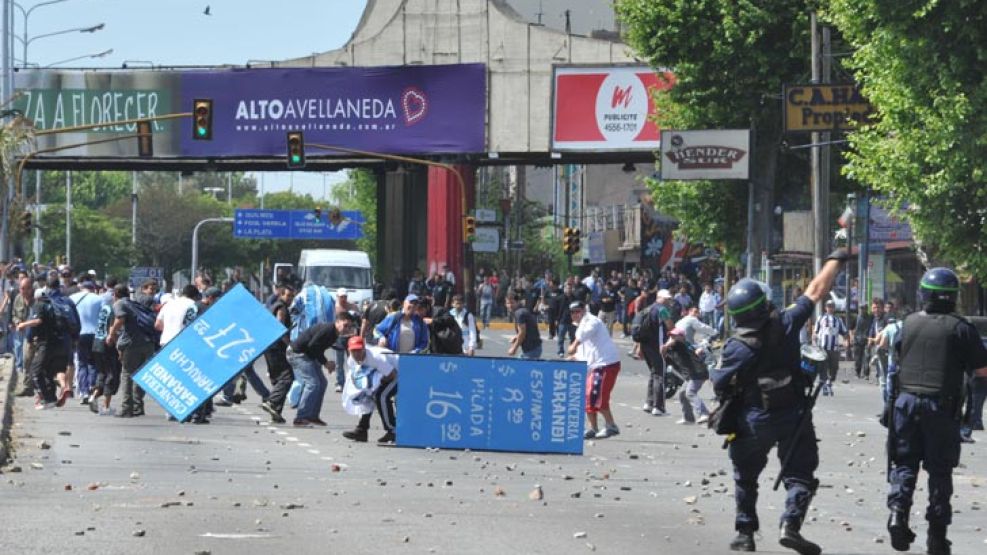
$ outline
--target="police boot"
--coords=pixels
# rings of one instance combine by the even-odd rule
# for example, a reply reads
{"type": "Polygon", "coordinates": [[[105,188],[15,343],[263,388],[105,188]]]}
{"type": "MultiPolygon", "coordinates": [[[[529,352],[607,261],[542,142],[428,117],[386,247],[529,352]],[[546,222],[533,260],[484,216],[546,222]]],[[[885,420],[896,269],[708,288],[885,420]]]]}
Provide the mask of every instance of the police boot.
{"type": "Polygon", "coordinates": [[[893,549],[904,552],[908,551],[916,536],[909,527],[909,516],[907,511],[892,510],[889,517],[887,526],[890,536],[893,549]]]}
{"type": "Polygon", "coordinates": [[[731,542],[729,547],[731,551],[750,552],[755,552],[756,548],[753,534],[753,530],[747,529],[738,530],[738,534],[731,542]]]}
{"type": "Polygon", "coordinates": [[[796,526],[790,523],[783,523],[781,527],[779,542],[782,546],[793,550],[802,555],[820,555],[822,550],[818,545],[802,537],[796,526]]]}
{"type": "Polygon", "coordinates": [[[951,555],[951,543],[946,537],[946,526],[930,526],[927,539],[927,555],[951,555]]]}

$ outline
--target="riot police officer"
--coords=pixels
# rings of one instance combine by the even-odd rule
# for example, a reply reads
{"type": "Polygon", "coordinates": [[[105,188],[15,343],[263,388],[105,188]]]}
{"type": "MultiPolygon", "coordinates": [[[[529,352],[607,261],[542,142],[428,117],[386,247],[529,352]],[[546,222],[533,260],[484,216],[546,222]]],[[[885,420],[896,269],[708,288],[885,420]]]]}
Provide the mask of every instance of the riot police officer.
{"type": "Polygon", "coordinates": [[[734,468],[737,537],[729,544],[732,551],[755,551],[754,532],[760,528],[755,506],[758,494],[758,478],[765,466],[771,448],[778,445],[778,459],[790,462],[782,475],[787,494],[784,512],[781,517],[780,544],[803,555],[819,555],[820,547],[802,537],[800,531],[807,509],[818,485],[813,473],[818,465],[818,450],[806,388],[811,388],[813,377],[804,377],[800,369],[800,351],[799,332],[811,316],[815,305],[827,296],[848,254],[845,249],[837,249],[827,259],[819,273],[791,306],[783,310],[776,310],[767,297],[766,286],[750,279],[741,279],[729,291],[726,302],[728,314],[734,318],[738,327],[723,348],[720,364],[712,373],[714,388],[722,401],[730,396],[739,408],[732,414],[726,410],[721,418],[730,420],[736,430],[728,438],[730,458],[734,468]]]}
{"type": "Polygon", "coordinates": [[[888,497],[889,516],[888,527],[893,549],[906,552],[916,537],[907,524],[920,463],[924,465],[928,475],[929,505],[925,514],[928,522],[927,553],[931,555],[948,555],[951,551],[946,532],[951,520],[952,470],[959,463],[961,418],[965,384],[971,375],[987,376],[987,353],[974,326],[962,317],[954,313],[959,285],[957,275],[948,268],[933,268],[924,274],[920,283],[920,300],[923,310],[909,315],[903,324],[896,389],[892,394],[893,404],[886,409],[890,416],[889,453],[893,467],[889,475],[890,489],[888,497]]]}

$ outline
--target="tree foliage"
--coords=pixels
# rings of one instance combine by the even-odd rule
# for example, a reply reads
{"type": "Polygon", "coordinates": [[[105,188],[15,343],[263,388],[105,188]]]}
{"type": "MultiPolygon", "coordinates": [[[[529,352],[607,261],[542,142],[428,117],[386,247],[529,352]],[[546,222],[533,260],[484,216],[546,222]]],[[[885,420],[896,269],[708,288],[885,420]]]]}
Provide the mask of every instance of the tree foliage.
{"type": "Polygon", "coordinates": [[[377,232],[378,228],[377,215],[377,189],[378,185],[376,175],[370,169],[356,169],[348,171],[348,179],[345,183],[339,184],[333,189],[333,197],[341,209],[361,211],[366,221],[363,226],[364,238],[357,240],[357,248],[367,252],[371,260],[372,267],[377,268],[377,232]]]}
{"type": "MultiPolygon", "coordinates": [[[[674,87],[658,95],[659,125],[664,128],[695,129],[754,128],[752,175],[767,190],[778,188],[780,198],[790,194],[787,189],[805,190],[805,172],[796,170],[803,162],[795,155],[779,159],[782,115],[779,97],[783,84],[808,80],[810,37],[809,15],[813,0],[708,0],[684,2],[680,0],[617,0],[617,14],[626,25],[626,41],[655,68],[674,72],[674,87]]],[[[680,230],[691,239],[722,247],[728,259],[735,262],[745,243],[747,188],[737,182],[684,182],[660,183],[650,179],[656,209],[683,222],[680,230]]]]}
{"type": "Polygon", "coordinates": [[[892,208],[898,209],[909,222],[928,256],[958,265],[982,280],[987,279],[987,113],[987,9],[981,1],[932,2],[925,0],[833,0],[828,15],[855,49],[850,64],[876,112],[874,123],[853,133],[846,174],[889,198],[892,208]]]}

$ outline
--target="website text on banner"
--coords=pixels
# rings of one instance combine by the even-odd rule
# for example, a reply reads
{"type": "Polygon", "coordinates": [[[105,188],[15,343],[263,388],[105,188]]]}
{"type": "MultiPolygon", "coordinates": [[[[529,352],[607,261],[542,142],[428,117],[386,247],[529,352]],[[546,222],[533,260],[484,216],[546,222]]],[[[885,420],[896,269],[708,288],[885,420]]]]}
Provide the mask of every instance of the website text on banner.
{"type": "Polygon", "coordinates": [[[480,358],[448,356],[400,355],[397,403],[401,410],[397,423],[397,446],[424,447],[526,452],[583,454],[586,366],[584,362],[522,360],[513,358],[480,358]]]}
{"type": "Polygon", "coordinates": [[[136,382],[172,415],[179,420],[185,419],[240,371],[263,353],[271,344],[285,333],[286,329],[240,284],[221,297],[219,301],[185,328],[144,365],[135,377],[136,382]]]}

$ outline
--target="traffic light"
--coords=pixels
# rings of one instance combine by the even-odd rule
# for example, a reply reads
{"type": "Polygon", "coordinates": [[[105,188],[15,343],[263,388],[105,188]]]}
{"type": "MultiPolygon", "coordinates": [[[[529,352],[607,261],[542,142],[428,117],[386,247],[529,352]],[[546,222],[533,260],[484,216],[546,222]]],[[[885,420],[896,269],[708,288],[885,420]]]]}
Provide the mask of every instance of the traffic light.
{"type": "Polygon", "coordinates": [[[322,211],[321,207],[316,206],[313,211],[315,220],[315,221],[319,222],[322,218],[322,211]]]}
{"type": "Polygon", "coordinates": [[[33,228],[33,217],[32,212],[26,211],[21,214],[20,219],[20,224],[21,230],[25,233],[30,233],[33,228]]]}
{"type": "Polygon", "coordinates": [[[472,216],[465,216],[464,219],[463,228],[464,242],[472,242],[476,240],[476,219],[472,216]]]}
{"type": "Polygon", "coordinates": [[[568,255],[572,255],[578,253],[580,249],[580,236],[581,232],[578,228],[570,227],[565,227],[563,233],[563,252],[568,255]]]}
{"type": "Polygon", "coordinates": [[[212,124],[213,120],[212,107],[212,99],[195,99],[193,102],[193,140],[212,140],[212,124]]]}
{"type": "Polygon", "coordinates": [[[303,133],[298,131],[287,132],[287,167],[290,169],[300,169],[305,167],[305,157],[303,133]]]}
{"type": "Polygon", "coordinates": [[[151,122],[146,120],[142,120],[137,123],[138,143],[138,156],[144,158],[153,157],[153,140],[151,122]]]}

